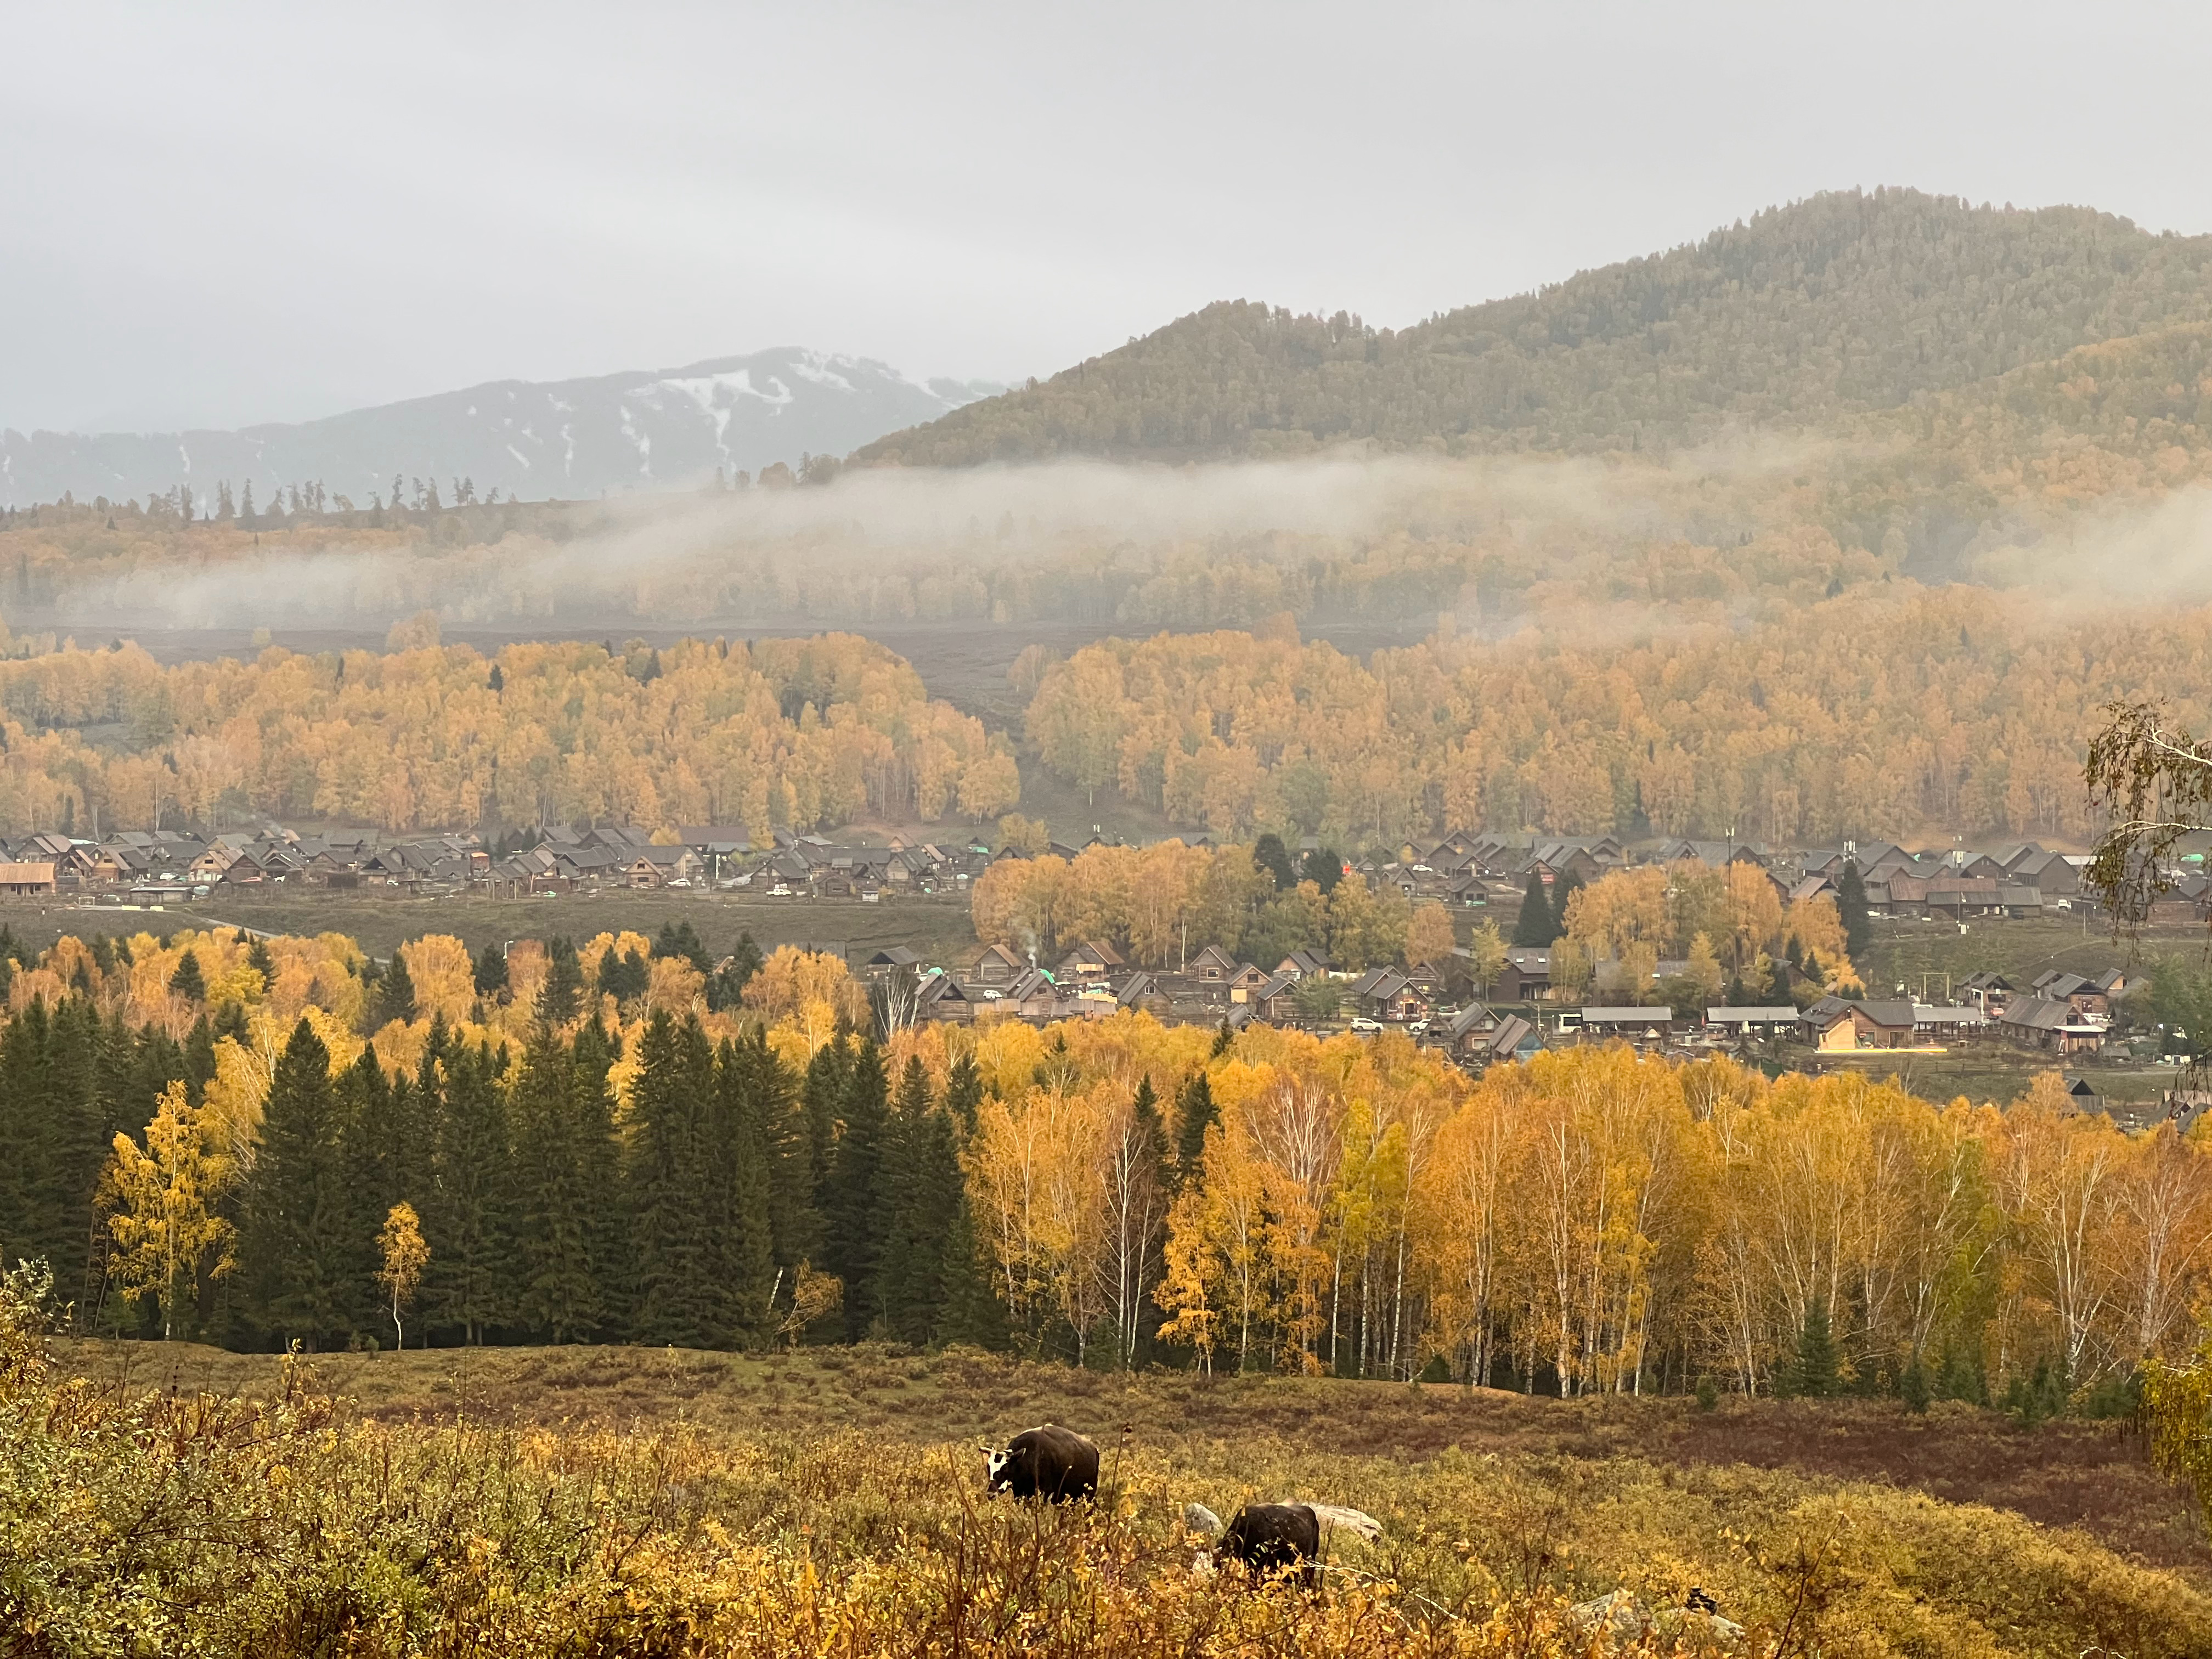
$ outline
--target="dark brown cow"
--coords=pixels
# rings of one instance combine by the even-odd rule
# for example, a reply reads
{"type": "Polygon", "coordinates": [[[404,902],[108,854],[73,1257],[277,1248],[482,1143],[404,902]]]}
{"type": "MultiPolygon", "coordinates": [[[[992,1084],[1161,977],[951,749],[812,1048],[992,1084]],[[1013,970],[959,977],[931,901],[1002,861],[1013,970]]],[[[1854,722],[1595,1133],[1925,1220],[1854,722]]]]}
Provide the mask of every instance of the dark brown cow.
{"type": "Polygon", "coordinates": [[[1302,1587],[1318,1589],[1322,1582],[1323,1540],[1328,1533],[1342,1527],[1372,1542],[1380,1534],[1380,1524],[1361,1511],[1337,1506],[1302,1504],[1246,1504],[1221,1534],[1216,1553],[1239,1561],[1258,1577],[1294,1574],[1302,1587]]]}
{"type": "Polygon", "coordinates": [[[1003,1451],[988,1446],[988,1491],[993,1495],[1008,1492],[1018,1498],[1042,1498],[1050,1502],[1070,1502],[1096,1496],[1100,1462],[1098,1448],[1085,1437],[1059,1425],[1049,1424],[1018,1433],[1003,1451]]]}

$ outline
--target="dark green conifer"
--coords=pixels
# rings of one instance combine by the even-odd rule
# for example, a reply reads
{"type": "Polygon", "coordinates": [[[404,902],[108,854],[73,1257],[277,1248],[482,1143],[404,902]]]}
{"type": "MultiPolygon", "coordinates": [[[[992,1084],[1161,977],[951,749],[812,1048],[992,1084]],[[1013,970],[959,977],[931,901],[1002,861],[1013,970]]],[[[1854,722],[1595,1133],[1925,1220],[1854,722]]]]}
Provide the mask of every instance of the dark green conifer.
{"type": "Polygon", "coordinates": [[[264,1109],[258,1150],[244,1194],[240,1255],[252,1279],[248,1292],[255,1322],[270,1337],[301,1340],[310,1349],[342,1328],[355,1269],[351,1210],[341,1147],[342,1113],[329,1069],[330,1052],[305,1018],[297,1022],[272,1073],[264,1109]]]}
{"type": "Polygon", "coordinates": [[[589,1176],[582,1211],[587,1262],[603,1307],[601,1336],[621,1335],[627,1331],[636,1279],[626,1196],[617,1175],[622,1168],[622,1151],[609,1073],[622,1052],[622,1041],[594,1019],[577,1032],[571,1046],[573,1103],[579,1162],[589,1176]]]}
{"type": "Polygon", "coordinates": [[[548,1028],[539,1026],[526,1048],[510,1097],[516,1176],[515,1231],[518,1319],[556,1344],[577,1340],[594,1334],[605,1316],[592,1271],[587,1224],[592,1182],[605,1179],[605,1171],[586,1166],[580,1141],[575,1070],[569,1047],[548,1028]]]}
{"type": "Polygon", "coordinates": [[[757,1346],[772,1335],[769,1303],[775,1273],[769,1133],[769,1115],[788,1098],[781,1082],[781,1066],[757,1029],[744,1041],[724,1040],[715,1060],[714,1184],[710,1198],[712,1255],[709,1273],[720,1296],[716,1319],[725,1345],[757,1346]]]}
{"type": "MultiPolygon", "coordinates": [[[[448,1042],[444,1060],[428,1206],[422,1220],[431,1257],[426,1277],[425,1310],[435,1322],[459,1328],[464,1341],[474,1346],[511,1312],[514,1284],[511,1218],[513,1188],[512,1155],[504,1099],[494,1076],[494,1059],[487,1046],[471,1049],[448,1042]]],[[[434,1021],[434,1034],[442,1032],[442,1019],[434,1021]]]]}
{"type": "Polygon", "coordinates": [[[1791,1364],[1790,1392],[1799,1396],[1815,1399],[1832,1396],[1838,1390],[1839,1380],[1839,1360],[1831,1327],[1828,1306],[1825,1301],[1817,1299],[1811,1304],[1799,1336],[1796,1353],[1791,1364]]]}
{"type": "Polygon", "coordinates": [[[1211,1091],[1209,1076],[1203,1068],[1194,1069],[1179,1091],[1176,1108],[1176,1157],[1173,1179],[1179,1190],[1196,1179],[1203,1157],[1206,1132],[1218,1118],[1218,1109],[1211,1091]]]}
{"type": "Polygon", "coordinates": [[[574,943],[564,936],[556,936],[547,942],[548,972],[539,994],[536,1012],[538,1019],[557,1029],[564,1027],[577,1017],[583,986],[582,972],[574,943]]]}
{"type": "Polygon", "coordinates": [[[654,959],[676,959],[684,961],[703,975],[712,973],[714,963],[690,921],[687,919],[678,923],[664,923],[651,951],[654,959]]]}
{"type": "Polygon", "coordinates": [[[403,953],[396,949],[379,982],[374,1003],[374,1028],[380,1030],[392,1020],[411,1024],[416,1016],[416,999],[403,953]]]}
{"type": "Polygon", "coordinates": [[[1547,949],[1557,938],[1548,893],[1540,872],[1532,870],[1528,878],[1510,944],[1516,948],[1547,949]]]}
{"type": "Polygon", "coordinates": [[[473,982],[475,992],[480,998],[492,998],[507,990],[509,984],[508,965],[505,953],[496,943],[488,943],[474,964],[473,982]]]}
{"type": "Polygon", "coordinates": [[[1314,881],[1324,896],[1330,895],[1343,878],[1343,861],[1340,854],[1328,848],[1316,848],[1304,855],[1300,873],[1304,879],[1314,881]]]}
{"type": "Polygon", "coordinates": [[[879,1310],[873,1281],[879,1261],[885,1221],[881,1205],[880,1173],[884,1155],[889,1112],[882,1050],[865,1037],[857,1043],[843,1096],[839,1131],[830,1162],[830,1181],[823,1200],[827,1267],[843,1282],[846,1339],[861,1340],[879,1310]]]}
{"type": "Polygon", "coordinates": [[[1552,943],[1568,933],[1568,904],[1574,894],[1582,890],[1584,884],[1579,874],[1570,869],[1553,883],[1552,891],[1552,917],[1553,936],[1552,943]]]}
{"type": "Polygon", "coordinates": [[[707,1280],[713,1254],[708,1195],[712,1162],[706,1133],[713,1087],[711,1052],[695,1018],[678,1024],[665,1010],[654,1010],[638,1041],[639,1072],[631,1091],[631,1158],[629,1177],[636,1279],[634,1336],[644,1343],[696,1347],[712,1346],[716,1334],[715,1297],[707,1280]]]}
{"type": "Polygon", "coordinates": [[[1838,882],[1838,911],[1846,933],[1845,951],[1854,962],[1863,964],[1871,943],[1872,932],[1868,899],[1864,883],[1855,860],[1847,860],[1838,882]]]}
{"type": "Polygon", "coordinates": [[[206,983],[197,951],[186,950],[169,979],[167,988],[170,993],[193,1004],[204,1002],[206,996],[206,983]]]}
{"type": "Polygon", "coordinates": [[[1278,891],[1287,892],[1297,885],[1297,879],[1285,844],[1279,836],[1272,831],[1260,836],[1254,844],[1252,857],[1255,866],[1269,872],[1278,891]]]}
{"type": "Polygon", "coordinates": [[[963,1141],[975,1130],[984,1091],[981,1071],[971,1054],[963,1052],[952,1061],[948,1072],[945,1103],[946,1110],[951,1114],[963,1141]]]}

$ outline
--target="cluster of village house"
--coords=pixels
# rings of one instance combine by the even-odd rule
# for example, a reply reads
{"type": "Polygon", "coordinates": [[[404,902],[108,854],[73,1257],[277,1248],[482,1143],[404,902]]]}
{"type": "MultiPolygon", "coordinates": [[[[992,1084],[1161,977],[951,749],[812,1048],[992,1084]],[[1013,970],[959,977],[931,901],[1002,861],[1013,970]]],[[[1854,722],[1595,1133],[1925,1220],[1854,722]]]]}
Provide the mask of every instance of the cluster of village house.
{"type": "MultiPolygon", "coordinates": [[[[1782,1041],[1826,1051],[1935,1047],[1972,1037],[2002,1041],[2068,1059],[2102,1048],[2127,981],[2117,971],[2093,978],[2053,971],[2017,986],[1996,973],[1975,974],[1939,1004],[1821,996],[1807,1006],[1715,1006],[1688,1020],[1630,995],[1547,1016],[1539,1005],[1553,1002],[1549,950],[1512,949],[1480,998],[1456,1006],[1449,986],[1468,974],[1385,969],[1345,975],[1310,951],[1296,951],[1273,965],[1244,962],[1212,945],[1164,972],[1125,963],[1111,945],[1088,940],[1047,964],[996,944],[949,969],[925,967],[911,951],[881,951],[866,966],[877,975],[914,975],[921,1018],[957,1020],[1000,1016],[1047,1021],[1140,1007],[1174,1021],[1309,1024],[1306,1010],[1332,1004],[1358,1029],[1398,1027],[1470,1064],[1528,1054],[1548,1042],[1624,1039],[1643,1048],[1782,1041]],[[1334,994],[1316,1000],[1305,987],[1317,975],[1334,980],[1334,994]]],[[[1671,841],[1638,849],[1637,861],[1753,864],[1769,876],[1783,903],[1836,892],[1848,865],[1858,867],[1870,912],[1947,921],[2035,915],[2081,903],[2079,860],[2031,843],[1990,854],[1959,849],[1916,854],[1888,844],[1847,845],[1778,859],[1748,843],[1671,841]]],[[[1528,840],[1462,833],[1402,847],[1395,859],[1355,862],[1346,873],[1419,898],[1477,907],[1518,904],[1533,873],[1547,890],[1571,878],[1586,884],[1632,862],[1631,850],[1613,837],[1528,840]]],[[[2212,884],[2192,875],[2165,904],[2179,915],[2198,917],[2212,884]]],[[[1654,983],[1686,965],[1660,961],[1654,983]]]]}
{"type": "MultiPolygon", "coordinates": [[[[1168,972],[1134,968],[1106,944],[1086,941],[1046,965],[998,945],[949,969],[928,967],[902,948],[878,953],[870,971],[910,981],[917,1018],[1062,1019],[1141,1007],[1170,1020],[1297,1024],[1332,1001],[1358,1026],[1404,1028],[1471,1062],[1529,1052],[1547,1038],[1620,1037],[1645,1047],[1782,1038],[1826,1051],[1916,1047],[1984,1035],[2072,1058],[2102,1047],[2124,981],[2050,973],[2025,986],[1978,974],[1941,1005],[1823,997],[1808,1006],[1717,1007],[1688,1022],[1634,996],[1559,1012],[1547,1033],[1535,1005],[1553,1001],[1548,951],[1514,949],[1479,1000],[1455,1006],[1446,976],[1427,969],[1339,975],[1312,952],[1298,951],[1270,967],[1208,945],[1168,972]],[[1334,981],[1328,998],[1300,989],[1318,975],[1334,981]]],[[[0,894],[90,896],[151,903],[234,890],[309,888],[501,896],[621,889],[739,889],[777,897],[959,896],[995,858],[1019,855],[963,841],[860,846],[780,831],[762,847],[738,826],[546,828],[526,848],[502,851],[471,832],[402,839],[338,830],[302,835],[270,823],[249,833],[123,832],[98,843],[49,832],[0,847],[0,894]]],[[[1632,848],[1613,836],[1542,839],[1456,832],[1350,864],[1346,877],[1459,907],[1516,906],[1534,874],[1547,890],[1571,879],[1587,884],[1632,862],[1751,864],[1765,872],[1784,903],[1836,891],[1847,866],[1856,866],[1872,913],[1946,921],[2028,916],[2080,903],[2080,860],[2028,842],[1989,854],[1957,848],[1915,854],[1883,842],[1776,855],[1751,843],[1671,840],[1632,848]]],[[[2202,919],[2212,903],[2212,880],[2185,873],[2155,919],[2202,919]]],[[[1083,848],[1054,842],[1051,851],[1071,859],[1083,848]]],[[[1683,965],[1662,961],[1657,979],[1683,965]]]]}
{"type": "Polygon", "coordinates": [[[988,851],[966,843],[839,846],[820,836],[777,833],[771,846],[757,849],[742,826],[679,826],[657,832],[623,824],[579,829],[558,826],[532,832],[533,845],[502,851],[471,831],[400,839],[356,830],[302,834],[269,824],[257,830],[202,836],[181,831],[125,831],[97,843],[47,832],[9,842],[0,870],[0,894],[90,894],[149,903],[228,891],[317,888],[431,895],[467,892],[497,897],[610,890],[746,888],[774,893],[875,899],[886,894],[957,893],[991,861],[988,851]]]}

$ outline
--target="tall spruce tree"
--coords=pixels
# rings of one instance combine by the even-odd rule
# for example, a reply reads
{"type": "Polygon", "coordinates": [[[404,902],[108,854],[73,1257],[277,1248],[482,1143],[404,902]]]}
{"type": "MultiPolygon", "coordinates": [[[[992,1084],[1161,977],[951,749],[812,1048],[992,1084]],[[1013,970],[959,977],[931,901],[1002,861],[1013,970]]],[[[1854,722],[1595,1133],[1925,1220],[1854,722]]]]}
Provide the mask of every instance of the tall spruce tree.
{"type": "Polygon", "coordinates": [[[585,1162],[574,1059],[569,1046],[542,1025],[532,1035],[509,1096],[515,1168],[514,1231],[518,1279],[516,1312],[520,1322],[558,1344],[581,1340],[593,1334],[605,1317],[599,1285],[593,1274],[588,1228],[592,1185],[605,1174],[585,1162]]]}
{"type": "Polygon", "coordinates": [[[985,1090],[981,1071],[971,1054],[963,1053],[954,1059],[948,1071],[945,1104],[954,1121],[963,1140],[974,1133],[985,1090]]]}
{"type": "Polygon", "coordinates": [[[340,1103],[330,1073],[330,1053],[305,1018],[297,1022],[275,1066],[264,1109],[258,1150],[244,1194],[240,1255],[250,1277],[250,1303],[255,1324],[270,1337],[300,1340],[311,1349],[340,1330],[355,1264],[351,1231],[353,1205],[346,1187],[340,1103]]]}
{"type": "Polygon", "coordinates": [[[509,982],[508,965],[506,955],[496,942],[488,943],[474,964],[472,974],[473,987],[477,996],[483,998],[494,997],[507,989],[509,982]]]}
{"type": "Polygon", "coordinates": [[[465,1343],[481,1344],[491,1326],[509,1316],[513,1304],[512,1217],[513,1186],[512,1152],[503,1095],[495,1078],[494,1058],[487,1045],[471,1048],[455,1042],[445,1056],[443,1089],[439,1091],[431,1202],[422,1228],[431,1251],[425,1307],[433,1322],[459,1328],[465,1343]]]}
{"type": "MultiPolygon", "coordinates": [[[[771,1073],[763,1072],[761,1110],[769,1184],[769,1211],[773,1257],[783,1285],[790,1284],[799,1262],[818,1261],[822,1242],[816,1140],[806,1103],[780,1062],[771,1073]]],[[[804,1094],[827,1093],[831,1085],[823,1073],[827,1048],[809,1064],[804,1094]]],[[[765,1051],[765,1030],[756,1027],[751,1042],[765,1051]]]]}
{"type": "Polygon", "coordinates": [[[711,1162],[706,1131],[713,1086],[711,1052],[695,1018],[678,1024],[664,1010],[654,1010],[638,1041],[639,1070],[631,1091],[632,1155],[628,1176],[637,1286],[634,1334],[643,1343],[698,1347],[712,1346],[717,1334],[714,1293],[708,1282],[713,1248],[708,1196],[711,1162]]]}
{"type": "Polygon", "coordinates": [[[582,1212],[588,1267],[603,1305],[600,1336],[620,1336],[630,1329],[636,1274],[626,1194],[618,1175],[623,1165],[610,1072],[622,1054],[622,1040],[595,1020],[581,1027],[570,1045],[573,1100],[579,1161],[589,1176],[582,1212]]]}
{"type": "Polygon", "coordinates": [[[374,1005],[373,1024],[379,1030],[390,1022],[411,1023],[416,1017],[416,998],[403,952],[396,948],[379,981],[374,1005]]]}
{"type": "Polygon", "coordinates": [[[557,1029],[564,1027],[577,1017],[583,988],[583,975],[574,942],[562,935],[547,940],[548,967],[535,1012],[538,1019],[557,1029]]]}
{"type": "Polygon", "coordinates": [[[374,1275],[378,1261],[374,1237],[392,1204],[411,1196],[403,1186],[404,1167],[390,1123],[392,1091],[371,1045],[334,1080],[339,1120],[340,1159],[345,1196],[346,1266],[344,1294],[340,1297],[340,1314],[348,1330],[362,1330],[374,1325],[377,1309],[374,1275]]]}
{"type": "Polygon", "coordinates": [[[1868,898],[1864,883],[1855,860],[1846,860],[1838,883],[1837,908],[1844,928],[1846,952],[1856,963],[1864,964],[1873,938],[1868,898]]]}
{"type": "Polygon", "coordinates": [[[1540,872],[1532,870],[1527,880],[1511,940],[1516,948],[1547,949],[1557,938],[1548,891],[1540,872]]]}
{"type": "Polygon", "coordinates": [[[1273,832],[1267,832],[1259,836],[1254,844],[1252,856],[1255,866],[1268,872],[1278,891],[1287,892],[1297,885],[1297,878],[1284,842],[1279,836],[1273,832]]]}
{"type": "Polygon", "coordinates": [[[1176,1158],[1172,1179],[1178,1191],[1197,1179],[1202,1160],[1206,1129],[1218,1120],[1218,1108],[1212,1093],[1209,1077],[1203,1068],[1194,1069],[1177,1093],[1176,1116],[1176,1158]]]}
{"type": "Polygon", "coordinates": [[[204,1003],[206,997],[206,984],[202,967],[196,951],[186,950],[169,979],[167,988],[170,993],[194,1004],[204,1003]]]}
{"type": "Polygon", "coordinates": [[[881,1049],[871,1040],[859,1040],[847,1080],[828,1186],[822,1204],[829,1269],[844,1282],[844,1327],[848,1341],[864,1339],[880,1308],[875,1282],[885,1224],[880,1184],[889,1119],[886,1081],[881,1049]]]}
{"type": "Polygon", "coordinates": [[[1570,869],[1554,881],[1552,890],[1552,923],[1553,941],[1568,934],[1568,903],[1574,894],[1583,889],[1584,884],[1578,873],[1570,869]]]}
{"type": "Polygon", "coordinates": [[[716,1320],[725,1343],[750,1347],[764,1342],[772,1332],[769,1308],[775,1271],[768,1117],[787,1097],[781,1084],[781,1065],[756,1027],[756,1037],[743,1041],[724,1040],[715,1063],[714,1186],[709,1195],[712,1252],[708,1270],[720,1297],[716,1320]]]}
{"type": "Polygon", "coordinates": [[[904,1171],[897,1185],[880,1275],[886,1328],[898,1340],[918,1345],[936,1345],[956,1338],[953,1316],[973,1297],[971,1289],[957,1282],[963,1271],[973,1271],[972,1234],[964,1241],[960,1237],[964,1188],[952,1120],[943,1108],[925,1104],[901,1135],[904,1171]]]}

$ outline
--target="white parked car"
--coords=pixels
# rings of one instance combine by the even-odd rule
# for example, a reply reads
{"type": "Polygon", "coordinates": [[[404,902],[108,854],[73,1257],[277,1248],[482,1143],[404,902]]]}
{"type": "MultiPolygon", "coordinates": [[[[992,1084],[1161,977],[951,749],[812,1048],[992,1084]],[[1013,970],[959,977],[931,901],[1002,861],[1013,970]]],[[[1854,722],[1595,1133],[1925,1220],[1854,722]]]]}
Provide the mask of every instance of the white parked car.
{"type": "Polygon", "coordinates": [[[1380,1022],[1364,1016],[1354,1016],[1350,1022],[1350,1030],[1356,1033],[1368,1034],[1379,1033],[1384,1029],[1380,1022]]]}

